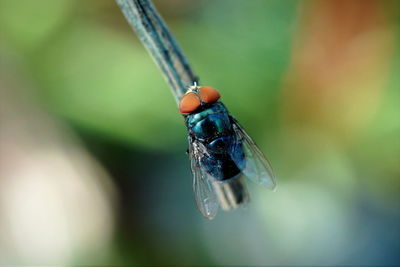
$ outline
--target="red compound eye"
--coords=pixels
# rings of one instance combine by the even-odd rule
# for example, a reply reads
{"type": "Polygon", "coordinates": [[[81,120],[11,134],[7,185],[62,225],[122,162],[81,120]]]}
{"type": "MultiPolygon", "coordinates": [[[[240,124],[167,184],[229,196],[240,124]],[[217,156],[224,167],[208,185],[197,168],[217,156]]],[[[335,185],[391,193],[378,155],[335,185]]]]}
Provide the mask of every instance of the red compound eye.
{"type": "Polygon", "coordinates": [[[203,87],[200,87],[199,93],[201,100],[205,103],[212,103],[217,102],[220,97],[220,93],[215,89],[211,87],[205,86],[201,86],[203,87]]]}
{"type": "Polygon", "coordinates": [[[185,114],[191,113],[195,111],[200,105],[200,100],[196,93],[186,93],[182,98],[179,104],[179,109],[180,113],[185,114]]]}

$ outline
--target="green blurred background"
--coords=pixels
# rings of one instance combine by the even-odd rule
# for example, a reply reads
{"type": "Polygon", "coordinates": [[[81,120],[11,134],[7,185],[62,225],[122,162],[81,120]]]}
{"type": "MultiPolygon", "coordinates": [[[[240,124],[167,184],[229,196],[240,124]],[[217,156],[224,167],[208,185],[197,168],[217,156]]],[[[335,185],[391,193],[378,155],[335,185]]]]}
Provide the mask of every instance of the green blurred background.
{"type": "Polygon", "coordinates": [[[203,84],[218,88],[229,110],[245,127],[269,158],[276,172],[278,185],[276,193],[250,185],[252,201],[247,208],[228,213],[221,211],[213,221],[203,220],[196,208],[191,187],[192,179],[186,151],[187,146],[186,129],[170,91],[149,55],[135,36],[115,3],[109,0],[0,0],[0,263],[76,265],[162,264],[167,265],[297,265],[301,264],[328,265],[400,264],[400,54],[399,1],[361,0],[291,1],[265,0],[240,1],[236,0],[181,0],[155,1],[156,6],[172,30],[203,84]]]}

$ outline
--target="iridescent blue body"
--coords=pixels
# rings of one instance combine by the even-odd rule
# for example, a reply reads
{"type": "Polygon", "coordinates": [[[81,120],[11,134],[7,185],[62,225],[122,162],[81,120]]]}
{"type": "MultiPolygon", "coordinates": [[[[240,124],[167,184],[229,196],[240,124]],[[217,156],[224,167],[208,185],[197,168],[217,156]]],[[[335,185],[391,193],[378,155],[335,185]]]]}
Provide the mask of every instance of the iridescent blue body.
{"type": "Polygon", "coordinates": [[[232,124],[232,120],[226,107],[220,102],[214,103],[205,105],[197,112],[186,115],[186,124],[191,138],[204,146],[204,153],[201,158],[201,167],[214,178],[219,181],[223,181],[231,179],[237,176],[245,166],[245,157],[242,145],[242,141],[236,137],[232,124]]]}

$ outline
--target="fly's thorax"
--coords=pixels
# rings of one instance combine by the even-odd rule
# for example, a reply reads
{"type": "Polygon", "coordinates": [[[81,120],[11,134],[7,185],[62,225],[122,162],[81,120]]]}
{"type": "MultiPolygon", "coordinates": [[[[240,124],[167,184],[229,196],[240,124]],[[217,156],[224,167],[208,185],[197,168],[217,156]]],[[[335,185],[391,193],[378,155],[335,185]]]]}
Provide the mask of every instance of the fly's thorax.
{"type": "Polygon", "coordinates": [[[194,135],[197,139],[209,142],[219,137],[231,135],[232,131],[232,127],[227,109],[225,107],[222,103],[218,102],[213,104],[205,106],[205,108],[196,113],[193,113],[186,116],[186,124],[190,134],[194,135]]]}

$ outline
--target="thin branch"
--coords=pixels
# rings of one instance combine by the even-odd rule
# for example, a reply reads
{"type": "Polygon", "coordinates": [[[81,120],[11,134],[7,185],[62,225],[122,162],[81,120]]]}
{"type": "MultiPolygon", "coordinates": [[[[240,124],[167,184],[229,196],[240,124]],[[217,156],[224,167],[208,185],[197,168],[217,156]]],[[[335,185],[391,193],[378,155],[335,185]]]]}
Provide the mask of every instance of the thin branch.
{"type": "Polygon", "coordinates": [[[177,103],[187,90],[188,86],[192,85],[197,79],[190,66],[186,58],[163,20],[153,5],[150,0],[116,0],[127,20],[151,55],[163,74],[170,86],[177,103]]]}
{"type": "MultiPolygon", "coordinates": [[[[189,64],[167,26],[152,4],[150,0],[116,0],[127,20],[153,58],[165,77],[171,88],[174,96],[177,103],[186,92],[188,87],[198,81],[197,77],[193,72],[189,64]]],[[[224,183],[219,183],[214,181],[213,185],[221,206],[225,210],[233,209],[248,201],[245,185],[241,179],[233,179],[224,183]]]]}

